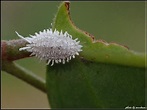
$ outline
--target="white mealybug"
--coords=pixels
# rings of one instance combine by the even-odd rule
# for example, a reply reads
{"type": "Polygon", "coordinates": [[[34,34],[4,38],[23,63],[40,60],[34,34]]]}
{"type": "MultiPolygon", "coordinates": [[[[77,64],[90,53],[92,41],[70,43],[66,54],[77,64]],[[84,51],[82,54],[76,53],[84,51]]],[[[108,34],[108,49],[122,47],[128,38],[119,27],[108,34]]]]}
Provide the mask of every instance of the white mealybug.
{"type": "Polygon", "coordinates": [[[61,29],[61,32],[60,32],[55,29],[54,31],[51,29],[47,29],[42,32],[40,31],[39,33],[35,33],[35,35],[30,35],[30,37],[24,37],[20,35],[16,32],[17,35],[21,38],[27,41],[28,43],[26,46],[19,49],[20,51],[25,50],[29,52],[31,52],[31,54],[30,56],[34,55],[40,59],[40,60],[44,60],[47,61],[47,65],[51,62],[52,62],[51,67],[54,63],[61,63],[61,61],[64,65],[67,60],[68,63],[70,59],[71,61],[71,58],[75,58],[75,55],[79,55],[79,52],[82,51],[82,45],[78,44],[81,42],[76,40],[78,40],[78,38],[77,38],[73,40],[71,35],[66,32],[64,34],[61,29]]]}

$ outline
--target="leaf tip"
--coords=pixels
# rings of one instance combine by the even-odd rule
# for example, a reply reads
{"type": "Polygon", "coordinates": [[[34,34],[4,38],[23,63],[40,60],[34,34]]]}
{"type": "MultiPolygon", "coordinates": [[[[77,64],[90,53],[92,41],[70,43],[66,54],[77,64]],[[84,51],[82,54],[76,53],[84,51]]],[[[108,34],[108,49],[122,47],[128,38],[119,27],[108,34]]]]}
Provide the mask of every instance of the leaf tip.
{"type": "Polygon", "coordinates": [[[68,11],[70,6],[70,1],[64,1],[65,5],[67,9],[68,11]]]}

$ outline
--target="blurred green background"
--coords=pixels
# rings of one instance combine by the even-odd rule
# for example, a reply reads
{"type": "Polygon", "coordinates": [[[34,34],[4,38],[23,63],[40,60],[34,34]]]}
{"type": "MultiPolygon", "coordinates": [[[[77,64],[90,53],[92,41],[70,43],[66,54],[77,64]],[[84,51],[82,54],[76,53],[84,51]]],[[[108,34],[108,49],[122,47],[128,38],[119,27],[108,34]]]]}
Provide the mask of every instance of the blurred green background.
{"type": "MultiPolygon", "coordinates": [[[[75,2],[71,1],[70,11],[71,17],[75,25],[81,29],[86,31],[90,33],[96,37],[96,39],[102,39],[108,42],[114,42],[128,46],[132,50],[140,52],[145,52],[145,2],[87,2],[75,2]]],[[[34,33],[51,27],[51,24],[59,6],[60,2],[36,2],[28,1],[30,2],[23,1],[9,2],[1,1],[1,40],[7,40],[18,39],[18,37],[15,33],[17,30],[21,35],[26,36],[30,34],[34,35],[34,33]]],[[[5,72],[1,72],[1,78],[2,78],[1,82],[2,88],[1,86],[2,105],[1,103],[2,108],[49,108],[49,106],[46,94],[45,94],[33,87],[14,77],[10,75],[5,72]]],[[[25,58],[27,59],[22,59],[15,62],[42,77],[45,78],[45,62],[38,62],[39,60],[35,58],[25,58]]]]}

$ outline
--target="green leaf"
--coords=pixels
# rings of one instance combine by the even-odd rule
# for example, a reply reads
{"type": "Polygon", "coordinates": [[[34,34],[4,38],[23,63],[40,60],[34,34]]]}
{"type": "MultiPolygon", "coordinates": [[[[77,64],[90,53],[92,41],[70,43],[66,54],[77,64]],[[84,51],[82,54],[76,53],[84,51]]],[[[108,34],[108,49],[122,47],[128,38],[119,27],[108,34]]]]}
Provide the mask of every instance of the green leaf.
{"type": "Polygon", "coordinates": [[[65,65],[54,65],[53,67],[49,67],[47,71],[47,84],[48,96],[51,107],[56,108],[110,108],[108,107],[117,108],[123,108],[127,106],[144,106],[145,88],[144,90],[145,85],[145,81],[144,74],[145,70],[140,68],[129,67],[125,67],[117,65],[110,65],[84,61],[80,61],[76,59],[73,60],[73,61],[65,65]]]}
{"type": "Polygon", "coordinates": [[[121,45],[114,43],[109,43],[97,40],[94,40],[93,36],[92,36],[86,32],[80,30],[74,26],[70,18],[69,13],[69,2],[63,2],[60,6],[56,15],[53,25],[53,29],[61,30],[65,32],[66,31],[73,36],[73,39],[77,38],[81,41],[81,45],[83,45],[83,50],[78,58],[76,55],[76,59],[72,59],[69,63],[64,64],[55,64],[52,68],[51,66],[47,66],[46,82],[47,86],[47,92],[49,101],[52,108],[112,108],[124,108],[127,106],[145,106],[145,54],[137,53],[129,50],[125,47],[121,45]]]}
{"type": "Polygon", "coordinates": [[[128,48],[122,45],[120,45],[116,43],[109,43],[99,40],[95,40],[93,36],[88,33],[78,29],[77,27],[73,25],[73,23],[70,18],[69,13],[70,13],[68,9],[69,9],[69,3],[67,2],[63,2],[60,6],[55,18],[53,25],[53,29],[55,29],[55,28],[60,31],[61,30],[65,32],[66,31],[70,34],[72,35],[73,39],[78,38],[83,46],[83,51],[79,54],[83,57],[88,60],[90,60],[96,62],[110,63],[124,65],[139,67],[143,67],[147,66],[146,64],[145,66],[145,55],[144,53],[140,53],[129,50],[128,48]]]}

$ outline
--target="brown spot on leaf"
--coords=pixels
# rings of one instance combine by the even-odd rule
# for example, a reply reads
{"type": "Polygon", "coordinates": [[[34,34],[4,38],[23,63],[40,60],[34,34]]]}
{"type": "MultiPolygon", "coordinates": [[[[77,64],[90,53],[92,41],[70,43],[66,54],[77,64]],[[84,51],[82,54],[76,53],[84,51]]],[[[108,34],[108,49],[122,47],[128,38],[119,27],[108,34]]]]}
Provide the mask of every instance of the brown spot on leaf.
{"type": "Polygon", "coordinates": [[[84,33],[91,37],[94,42],[95,37],[91,34],[85,31],[82,32],[86,32],[84,33]]]}
{"type": "Polygon", "coordinates": [[[65,6],[67,10],[68,11],[69,11],[69,7],[70,3],[69,1],[65,1],[65,6]]]}

